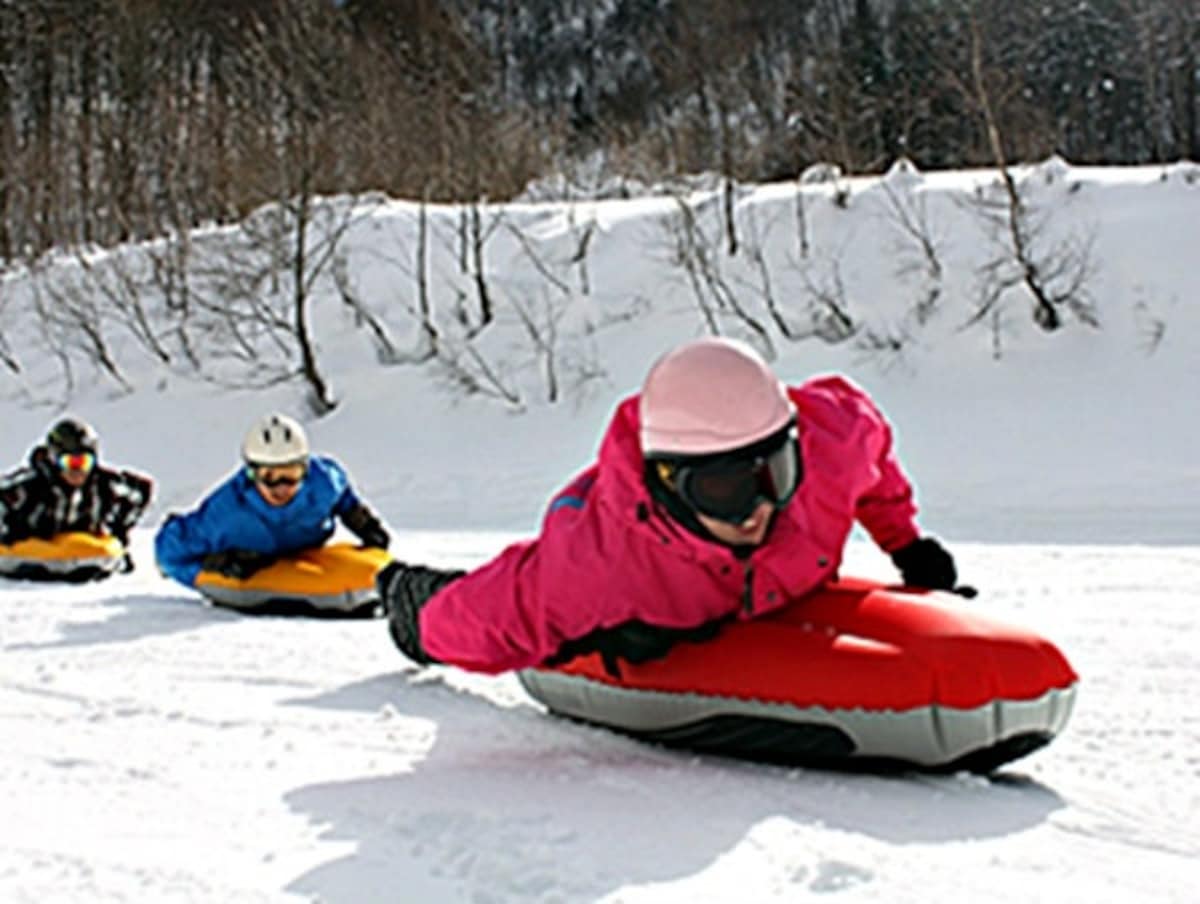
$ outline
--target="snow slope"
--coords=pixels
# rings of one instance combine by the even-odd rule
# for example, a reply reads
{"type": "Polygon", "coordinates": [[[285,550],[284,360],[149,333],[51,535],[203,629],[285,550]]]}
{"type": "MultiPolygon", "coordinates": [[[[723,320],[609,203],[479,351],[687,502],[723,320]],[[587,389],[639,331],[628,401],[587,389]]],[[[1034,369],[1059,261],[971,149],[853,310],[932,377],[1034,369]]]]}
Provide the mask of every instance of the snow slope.
{"type": "MultiPolygon", "coordinates": [[[[330,295],[317,305],[322,358],[343,403],[323,420],[306,415],[295,383],[257,392],[224,391],[144,360],[114,341],[132,388],[117,391],[78,362],[75,389],[64,395],[28,317],[20,281],[6,283],[0,322],[24,369],[0,376],[0,456],[12,465],[66,407],[99,426],[106,458],[154,473],[160,495],[134,542],[138,571],[91,587],[46,587],[0,581],[0,902],[652,902],[837,900],[883,902],[1194,902],[1200,870],[1200,719],[1193,696],[1200,676],[1195,600],[1200,590],[1200,429],[1195,400],[1200,368],[1200,284],[1194,262],[1200,195],[1193,168],[1082,171],[1051,162],[1026,175],[1059,229],[1093,234],[1097,268],[1090,286],[1103,326],[1042,335],[1015,294],[996,329],[964,326],[989,240],[961,204],[989,174],[891,174],[885,183],[924,199],[945,260],[940,313],[918,329],[909,302],[926,283],[901,266],[914,251],[898,231],[879,180],[851,180],[848,209],[831,203],[831,185],[806,186],[812,257],[798,261],[783,225],[765,242],[789,316],[802,319],[806,286],[838,284],[863,327],[908,336],[900,354],[869,353],[859,344],[773,339],[776,367],[791,380],[828,369],[848,372],[871,390],[895,424],[900,452],[918,486],[924,524],[955,551],[963,577],[983,591],[970,605],[1043,632],[1065,651],[1083,678],[1075,712],[1062,738],[991,779],[878,777],[764,767],[669,752],[547,717],[512,680],[414,667],[393,650],[382,623],[243,617],[213,609],[156,574],[150,553],[154,527],[167,511],[188,506],[235,466],[237,442],[255,414],[276,405],[306,418],[316,447],[338,456],[396,531],[393,549],[402,558],[469,568],[534,529],[547,496],[590,458],[612,407],[663,348],[704,329],[686,278],[663,251],[663,217],[678,204],[663,198],[597,204],[516,206],[504,213],[526,230],[525,245],[502,231],[489,259],[499,299],[542,298],[527,245],[535,240],[541,268],[578,278],[568,259],[582,220],[594,223],[588,288],[559,310],[571,351],[600,371],[579,396],[551,405],[511,317],[480,345],[524,390],[523,411],[448,393],[427,366],[379,366],[367,338],[330,295]]],[[[415,207],[396,202],[376,210],[352,234],[355,284],[403,343],[416,343],[411,316],[388,300],[397,276],[375,244],[413,228],[415,207]]],[[[760,186],[739,200],[743,224],[794,218],[796,186],[760,186]]],[[[892,566],[864,540],[853,541],[845,571],[889,578],[892,566]]],[[[726,277],[755,299],[749,270],[727,263],[726,277]]],[[[445,269],[436,284],[452,295],[459,277],[445,269]]]]}
{"type": "MultiPolygon", "coordinates": [[[[975,777],[874,777],[765,767],[669,752],[545,716],[511,678],[485,679],[440,668],[417,670],[394,652],[381,623],[243,617],[203,607],[146,569],[109,584],[49,591],[10,584],[0,588],[3,681],[0,685],[0,901],[371,902],[784,901],[837,899],[874,902],[1193,901],[1200,855],[1200,725],[1192,697],[1200,667],[1193,640],[1200,551],[1188,548],[962,545],[958,551],[968,575],[994,577],[977,606],[1042,630],[1069,652],[1084,681],[1075,715],[1063,737],[990,781],[975,777]]],[[[468,566],[490,545],[471,533],[402,536],[407,548],[437,547],[447,559],[468,566]]],[[[850,559],[860,573],[888,573],[878,553],[855,543],[850,559]]]]}

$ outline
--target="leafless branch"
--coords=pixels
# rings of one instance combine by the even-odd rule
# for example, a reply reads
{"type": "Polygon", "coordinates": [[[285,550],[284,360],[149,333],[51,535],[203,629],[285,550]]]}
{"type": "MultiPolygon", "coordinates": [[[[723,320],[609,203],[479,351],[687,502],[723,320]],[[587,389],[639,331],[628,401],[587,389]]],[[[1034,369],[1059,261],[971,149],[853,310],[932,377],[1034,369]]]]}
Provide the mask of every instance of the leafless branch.
{"type": "Polygon", "coordinates": [[[504,378],[469,341],[461,343],[443,343],[439,348],[435,365],[444,381],[458,391],[468,395],[478,395],[502,401],[514,409],[520,410],[524,408],[524,403],[518,390],[507,382],[504,378]]]}
{"type": "Polygon", "coordinates": [[[746,257],[757,276],[757,284],[747,279],[732,278],[734,282],[761,298],[774,324],[784,338],[794,341],[803,337],[786,319],[775,295],[772,270],[763,250],[766,243],[766,238],[754,208],[750,206],[745,212],[745,225],[746,239],[742,246],[746,257]]]}
{"type": "Polygon", "coordinates": [[[571,289],[564,280],[552,271],[550,267],[534,247],[522,230],[512,223],[507,223],[507,229],[516,240],[537,272],[561,294],[570,297],[571,289]]]}
{"type": "Polygon", "coordinates": [[[62,364],[69,391],[74,385],[68,349],[74,346],[126,391],[133,388],[118,367],[105,337],[101,321],[102,317],[93,297],[64,275],[60,269],[52,272],[31,272],[33,292],[36,308],[47,335],[62,364]]]}
{"type": "Polygon", "coordinates": [[[343,304],[352,311],[357,326],[367,328],[371,335],[376,346],[376,356],[381,364],[394,364],[399,356],[395,345],[392,341],[386,328],[380,321],[358,297],[354,289],[350,275],[347,257],[344,253],[339,253],[332,263],[331,274],[335,286],[343,304]]]}
{"type": "Polygon", "coordinates": [[[141,299],[143,290],[138,280],[125,264],[122,250],[107,254],[98,265],[93,263],[86,254],[76,251],[75,262],[89,283],[80,290],[94,292],[102,299],[108,302],[109,308],[118,314],[127,325],[135,338],[162,363],[169,364],[172,359],[159,341],[155,331],[151,326],[141,299]]]}
{"type": "Polygon", "coordinates": [[[739,301],[737,295],[725,280],[707,239],[699,225],[694,211],[684,198],[676,196],[675,200],[680,216],[669,223],[675,239],[675,260],[686,272],[698,305],[712,333],[720,334],[715,311],[722,309],[732,311],[738,323],[749,330],[751,340],[768,359],[774,359],[776,352],[768,331],[739,301]]]}

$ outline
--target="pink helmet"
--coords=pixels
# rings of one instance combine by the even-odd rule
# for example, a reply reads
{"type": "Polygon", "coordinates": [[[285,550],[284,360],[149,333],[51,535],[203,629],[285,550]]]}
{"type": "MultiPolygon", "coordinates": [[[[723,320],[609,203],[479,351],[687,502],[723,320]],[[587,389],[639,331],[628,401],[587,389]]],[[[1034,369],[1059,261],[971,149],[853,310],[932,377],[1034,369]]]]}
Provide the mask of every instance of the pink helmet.
{"type": "Polygon", "coordinates": [[[640,399],[641,447],[645,456],[703,455],[734,450],[761,440],[784,428],[796,413],[783,385],[763,359],[747,344],[719,337],[708,337],[686,343],[659,358],[646,376],[640,399]]]}

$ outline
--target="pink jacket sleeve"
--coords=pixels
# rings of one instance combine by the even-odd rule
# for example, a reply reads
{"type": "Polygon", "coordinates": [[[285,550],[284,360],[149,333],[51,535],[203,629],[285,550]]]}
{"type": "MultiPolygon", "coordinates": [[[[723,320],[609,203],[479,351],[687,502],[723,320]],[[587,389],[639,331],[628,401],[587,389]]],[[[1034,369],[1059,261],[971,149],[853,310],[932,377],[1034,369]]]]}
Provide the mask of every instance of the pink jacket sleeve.
{"type": "Polygon", "coordinates": [[[894,452],[890,426],[880,417],[881,448],[877,458],[878,479],[873,487],[859,499],[856,509],[856,517],[879,547],[887,553],[892,553],[918,538],[919,531],[915,518],[917,509],[913,497],[912,485],[902,470],[894,452]]]}
{"type": "Polygon", "coordinates": [[[901,468],[893,446],[892,428],[884,416],[864,392],[854,389],[861,395],[861,402],[869,411],[877,441],[875,464],[878,476],[874,485],[858,499],[855,516],[883,552],[892,553],[919,537],[919,529],[916,523],[916,509],[912,484],[901,468]]]}
{"type": "Polygon", "coordinates": [[[494,674],[537,665],[557,648],[557,641],[547,636],[549,624],[541,612],[543,601],[538,581],[539,561],[538,540],[530,540],[511,545],[494,559],[449,585],[431,599],[419,615],[422,643],[429,654],[438,660],[470,670],[494,674]]]}
{"type": "Polygon", "coordinates": [[[859,451],[868,457],[869,482],[860,490],[855,504],[854,517],[883,551],[891,553],[915,540],[919,535],[913,489],[895,454],[891,427],[885,417],[864,390],[839,375],[812,380],[806,385],[808,389],[832,402],[837,412],[827,411],[825,416],[838,423],[836,427],[847,436],[852,436],[859,451]]]}
{"type": "Polygon", "coordinates": [[[441,661],[474,671],[495,673],[535,666],[554,654],[565,640],[582,635],[607,619],[620,621],[627,616],[610,603],[600,605],[607,557],[625,558],[619,550],[609,550],[595,534],[601,525],[596,518],[583,516],[583,503],[596,476],[593,468],[574,480],[551,502],[540,537],[510,545],[494,559],[451,584],[434,596],[420,613],[421,638],[427,652],[441,661]]]}

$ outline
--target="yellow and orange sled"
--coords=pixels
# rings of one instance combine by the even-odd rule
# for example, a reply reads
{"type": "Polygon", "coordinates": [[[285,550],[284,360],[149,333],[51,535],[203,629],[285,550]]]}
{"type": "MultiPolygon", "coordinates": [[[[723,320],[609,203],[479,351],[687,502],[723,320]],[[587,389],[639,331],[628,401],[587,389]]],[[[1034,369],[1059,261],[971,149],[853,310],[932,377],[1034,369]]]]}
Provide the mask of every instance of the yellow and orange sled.
{"type": "Polygon", "coordinates": [[[28,580],[78,582],[103,579],[121,569],[125,553],[123,545],[115,537],[77,532],[66,532],[48,539],[30,538],[7,544],[0,544],[0,577],[28,580]]]}
{"type": "Polygon", "coordinates": [[[380,603],[374,577],[393,558],[386,551],[347,544],[333,544],[280,559],[244,581],[207,571],[201,571],[196,580],[196,589],[213,602],[223,606],[259,613],[371,616],[378,613],[380,603]]]}

